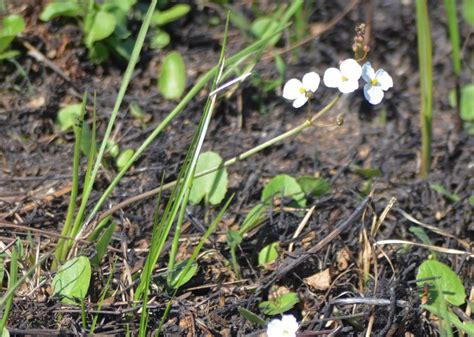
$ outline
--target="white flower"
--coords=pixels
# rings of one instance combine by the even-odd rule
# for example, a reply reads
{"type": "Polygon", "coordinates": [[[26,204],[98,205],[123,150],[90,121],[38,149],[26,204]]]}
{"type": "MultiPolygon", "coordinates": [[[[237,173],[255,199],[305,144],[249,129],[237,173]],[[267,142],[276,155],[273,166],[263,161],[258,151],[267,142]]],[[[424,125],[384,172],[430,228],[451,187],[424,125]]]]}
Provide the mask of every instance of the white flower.
{"type": "Polygon", "coordinates": [[[362,78],[367,82],[364,86],[364,96],[370,103],[374,105],[379,104],[382,100],[384,95],[384,91],[386,91],[393,86],[393,81],[391,77],[387,72],[382,69],[380,69],[375,72],[370,63],[366,62],[362,68],[362,78]]]}
{"type": "Polygon", "coordinates": [[[296,318],[292,315],[283,315],[281,320],[277,319],[273,319],[267,326],[267,337],[296,337],[296,332],[299,328],[299,324],[297,323],[296,318]]]}
{"type": "Polygon", "coordinates": [[[309,72],[303,76],[302,82],[295,78],[291,79],[284,85],[283,92],[283,97],[289,100],[293,100],[293,107],[298,108],[304,105],[317,89],[319,86],[320,81],[320,77],[317,73],[313,72],[309,72]]]}
{"type": "Polygon", "coordinates": [[[339,69],[335,68],[330,68],[325,71],[323,80],[325,85],[331,88],[337,88],[343,93],[350,93],[358,89],[359,85],[358,80],[360,79],[362,72],[361,66],[353,59],[347,59],[340,64],[339,69]]]}

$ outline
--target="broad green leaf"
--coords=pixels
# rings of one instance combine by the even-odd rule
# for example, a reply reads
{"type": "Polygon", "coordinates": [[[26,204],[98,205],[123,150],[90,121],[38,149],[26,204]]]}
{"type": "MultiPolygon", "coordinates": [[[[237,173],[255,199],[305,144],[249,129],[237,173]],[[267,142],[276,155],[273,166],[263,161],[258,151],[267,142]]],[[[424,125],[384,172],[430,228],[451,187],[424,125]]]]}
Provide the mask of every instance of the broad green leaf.
{"type": "Polygon", "coordinates": [[[24,20],[21,16],[17,15],[9,15],[5,17],[4,17],[2,21],[2,25],[3,27],[1,31],[0,32],[0,36],[15,36],[22,32],[24,29],[26,25],[24,20]]]}
{"type": "MultiPolygon", "coordinates": [[[[60,127],[63,132],[70,130],[76,122],[80,115],[81,111],[81,106],[80,102],[79,104],[71,104],[60,109],[58,113],[57,119],[57,123],[60,127]]],[[[84,123],[82,128],[81,145],[81,149],[84,154],[88,155],[91,143],[91,130],[88,124],[84,123]]]]}
{"type": "Polygon", "coordinates": [[[434,190],[448,199],[452,202],[455,202],[453,203],[460,201],[461,199],[458,195],[449,193],[443,185],[436,183],[429,184],[431,185],[429,186],[434,190]]]}
{"type": "Polygon", "coordinates": [[[162,95],[167,99],[179,99],[184,92],[186,85],[186,73],[184,61],[180,53],[176,51],[173,51],[166,55],[163,61],[159,78],[159,89],[162,95]]]}
{"type": "MultiPolygon", "coordinates": [[[[251,31],[253,35],[257,38],[261,38],[265,36],[265,35],[269,35],[277,30],[280,24],[271,17],[261,16],[254,21],[251,25],[251,31]]],[[[276,44],[279,40],[282,34],[278,34],[270,40],[270,44],[276,44]]]]}
{"type": "Polygon", "coordinates": [[[429,311],[435,315],[441,318],[446,319],[453,325],[457,328],[461,330],[462,330],[468,334],[468,336],[474,336],[474,323],[468,322],[461,322],[461,321],[452,311],[448,310],[444,313],[440,310],[439,306],[433,305],[422,305],[420,306],[429,311]],[[446,316],[448,317],[443,317],[446,316]]]}
{"type": "Polygon", "coordinates": [[[64,16],[74,17],[79,16],[83,14],[83,9],[79,3],[69,1],[67,2],[52,2],[46,5],[40,15],[40,20],[45,21],[49,21],[57,17],[64,16]]]}
{"type": "Polygon", "coordinates": [[[128,13],[132,7],[136,4],[137,0],[105,0],[104,3],[104,5],[110,5],[115,6],[125,13],[128,13]]]}
{"type": "Polygon", "coordinates": [[[278,196],[290,197],[301,207],[306,207],[306,201],[304,193],[301,187],[298,183],[296,179],[287,175],[283,174],[274,177],[270,181],[265,187],[262,193],[261,197],[261,201],[266,205],[270,205],[272,202],[272,198],[278,196]]]}
{"type": "MultiPolygon", "coordinates": [[[[207,202],[212,205],[218,205],[223,199],[227,191],[227,169],[223,167],[216,171],[194,179],[192,185],[189,197],[190,203],[197,204],[204,199],[207,202]]],[[[201,153],[199,156],[196,167],[196,173],[202,172],[222,164],[224,160],[216,153],[209,151],[210,152],[201,153]]]]}
{"type": "Polygon", "coordinates": [[[115,16],[107,12],[103,11],[99,11],[95,16],[91,27],[86,37],[86,45],[90,47],[94,42],[102,40],[110,36],[114,31],[117,23],[115,16]]]}
{"type": "Polygon", "coordinates": [[[169,23],[177,20],[186,15],[190,10],[190,6],[186,4],[177,4],[172,7],[166,10],[162,11],[156,10],[153,15],[151,23],[152,25],[161,26],[165,25],[169,23]]]}
{"type": "Polygon", "coordinates": [[[8,330],[4,327],[2,333],[0,337],[10,337],[10,334],[8,330]]]}
{"type": "Polygon", "coordinates": [[[182,286],[188,282],[196,273],[198,268],[197,262],[193,262],[192,261],[191,266],[186,274],[183,274],[185,268],[187,263],[188,263],[188,260],[184,260],[176,265],[175,270],[171,272],[171,276],[170,280],[168,284],[171,288],[176,289],[182,286]]]}
{"type": "Polygon", "coordinates": [[[266,321],[264,320],[256,314],[242,307],[238,307],[238,310],[239,314],[247,320],[253,323],[261,326],[265,326],[266,325],[266,321]]]}
{"type": "Polygon", "coordinates": [[[118,39],[115,34],[111,36],[106,40],[107,45],[111,46],[115,53],[127,60],[129,60],[134,46],[134,42],[131,38],[123,39],[118,39]]]}
{"type": "Polygon", "coordinates": [[[462,87],[461,92],[461,107],[460,111],[461,117],[464,121],[474,121],[474,84],[469,84],[462,87]]]}
{"type": "MultiPolygon", "coordinates": [[[[14,40],[15,36],[11,36],[9,35],[7,36],[0,36],[0,52],[2,52],[8,48],[13,40],[14,40]]],[[[6,57],[5,57],[3,58],[8,58],[6,57]]]]}
{"type": "Polygon", "coordinates": [[[297,293],[290,292],[280,296],[267,301],[261,302],[259,305],[260,310],[265,314],[271,316],[280,314],[285,312],[291,309],[298,303],[299,303],[299,299],[297,293]]]}
{"type": "Polygon", "coordinates": [[[166,32],[162,30],[157,30],[154,34],[150,39],[150,47],[154,49],[161,49],[167,46],[170,42],[170,35],[166,32]]]}
{"type": "Polygon", "coordinates": [[[116,165],[119,170],[123,170],[122,169],[134,154],[134,150],[132,149],[127,149],[121,153],[120,154],[117,158],[116,161],[116,165]]]}
{"type": "Polygon", "coordinates": [[[274,262],[276,260],[278,256],[278,252],[279,244],[278,242],[275,242],[268,245],[261,249],[258,255],[258,264],[263,267],[274,262]]]}
{"type": "Polygon", "coordinates": [[[463,284],[457,274],[453,271],[445,264],[435,260],[427,260],[420,265],[416,279],[435,278],[432,280],[417,282],[418,286],[422,288],[425,283],[437,285],[434,287],[430,287],[429,294],[429,300],[428,304],[435,304],[442,300],[440,297],[441,296],[448,302],[454,305],[459,306],[465,302],[465,290],[463,284]]]}
{"type": "Polygon", "coordinates": [[[463,3],[463,8],[462,13],[466,22],[470,24],[472,26],[474,26],[474,0],[464,0],[463,3]]]}
{"type": "Polygon", "coordinates": [[[305,176],[297,178],[298,185],[299,184],[306,195],[311,195],[315,197],[319,197],[324,195],[330,193],[331,189],[330,184],[326,179],[318,177],[305,176]]]}
{"type": "Polygon", "coordinates": [[[84,299],[88,290],[91,277],[91,266],[88,258],[84,256],[79,256],[68,261],[63,265],[61,266],[53,280],[52,285],[54,291],[54,295],[60,296],[63,303],[68,304],[78,304],[78,300],[80,301],[84,299]]]}

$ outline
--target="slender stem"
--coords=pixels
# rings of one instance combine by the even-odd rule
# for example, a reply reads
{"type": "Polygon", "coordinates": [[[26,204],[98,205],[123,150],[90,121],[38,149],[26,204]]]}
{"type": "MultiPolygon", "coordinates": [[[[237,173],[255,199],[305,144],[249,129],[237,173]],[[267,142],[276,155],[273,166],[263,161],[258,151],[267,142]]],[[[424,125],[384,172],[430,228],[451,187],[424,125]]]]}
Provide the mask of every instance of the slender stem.
{"type": "MultiPolygon", "coordinates": [[[[221,168],[230,166],[249,157],[285,139],[295,135],[312,126],[315,121],[330,110],[336,103],[339,99],[341,95],[338,95],[329,102],[325,107],[315,114],[312,118],[307,120],[298,126],[245,152],[238,155],[224,162],[223,164],[195,174],[194,179],[216,171],[221,168]]],[[[97,221],[99,222],[106,217],[114,213],[115,211],[135,202],[145,199],[154,195],[161,191],[171,189],[179,182],[176,180],[128,199],[118,204],[100,215],[97,221]]]]}

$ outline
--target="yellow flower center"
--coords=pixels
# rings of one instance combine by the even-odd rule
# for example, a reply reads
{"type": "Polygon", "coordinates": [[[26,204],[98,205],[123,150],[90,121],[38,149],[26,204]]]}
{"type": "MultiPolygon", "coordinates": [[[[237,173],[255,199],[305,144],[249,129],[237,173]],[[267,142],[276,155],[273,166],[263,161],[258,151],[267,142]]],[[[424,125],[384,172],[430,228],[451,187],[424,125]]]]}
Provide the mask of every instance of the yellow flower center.
{"type": "Polygon", "coordinates": [[[348,81],[348,77],[344,76],[342,76],[342,81],[348,81]]]}
{"type": "Polygon", "coordinates": [[[374,86],[378,84],[377,78],[376,80],[375,78],[371,80],[370,83],[373,87],[374,86]]]}
{"type": "Polygon", "coordinates": [[[304,87],[301,87],[299,90],[300,93],[302,94],[306,94],[306,91],[304,87]]]}

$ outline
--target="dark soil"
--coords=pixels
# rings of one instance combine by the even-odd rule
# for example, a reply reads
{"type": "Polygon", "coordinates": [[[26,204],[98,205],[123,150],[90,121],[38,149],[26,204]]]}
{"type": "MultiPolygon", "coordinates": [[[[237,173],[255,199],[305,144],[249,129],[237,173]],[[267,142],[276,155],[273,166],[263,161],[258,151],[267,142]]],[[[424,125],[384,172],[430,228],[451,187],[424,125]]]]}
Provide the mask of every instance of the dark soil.
{"type": "MultiPolygon", "coordinates": [[[[375,68],[383,68],[393,75],[394,87],[376,108],[365,102],[362,91],[343,97],[321,123],[332,126],[312,128],[229,168],[229,194],[236,193],[229,210],[200,255],[198,274],[178,292],[163,328],[163,335],[184,336],[216,336],[257,335],[265,331],[245,320],[238,312],[239,306],[259,314],[258,304],[278,288],[298,292],[301,303],[291,312],[303,323],[301,336],[326,335],[332,331],[338,336],[364,335],[370,327],[373,336],[437,336],[437,324],[422,309],[415,281],[418,267],[431,254],[428,249],[415,246],[373,245],[378,240],[394,239],[421,242],[409,229],[414,225],[405,214],[442,231],[425,230],[434,246],[469,251],[459,240],[471,244],[474,226],[470,197],[474,187],[473,138],[458,128],[457,111],[448,105],[448,94],[457,84],[452,72],[449,43],[442,1],[429,1],[433,42],[434,105],[432,167],[428,181],[419,179],[421,138],[419,124],[419,82],[414,1],[361,1],[330,29],[301,47],[281,55],[287,63],[287,78],[299,77],[311,70],[322,75],[325,69],[350,56],[355,24],[367,21],[373,3],[371,51],[368,57],[375,68]],[[258,267],[257,254],[261,247],[277,240],[286,252],[303,215],[284,206],[286,200],[243,240],[238,253],[242,276],[239,280],[230,267],[231,257],[226,242],[227,229],[237,229],[248,211],[258,203],[263,186],[274,176],[283,173],[293,176],[321,176],[331,182],[331,194],[309,200],[308,206],[317,206],[301,234],[294,242],[295,247],[268,270],[258,267]],[[362,203],[368,191],[372,197],[362,213],[339,234],[315,252],[310,250],[322,241],[362,203]],[[330,288],[314,290],[302,279],[329,268],[332,278],[330,288]],[[389,305],[334,304],[335,299],[365,297],[390,301],[389,305]],[[397,199],[374,237],[370,233],[371,227],[393,198],[397,199]],[[461,198],[456,204],[430,187],[434,182],[461,198]],[[369,180],[358,174],[355,167],[379,169],[382,174],[369,180]],[[305,253],[309,259],[280,275],[283,266],[305,253]],[[344,115],[344,125],[337,127],[333,124],[339,113],[344,115]],[[364,282],[364,266],[370,275],[364,282]]],[[[15,238],[21,239],[30,257],[52,251],[63,224],[69,199],[74,141],[72,135],[59,132],[55,120],[59,106],[80,101],[83,91],[97,94],[99,138],[104,132],[126,65],[117,59],[98,66],[89,63],[79,27],[73,20],[59,19],[45,24],[37,19],[42,7],[40,1],[7,2],[8,12],[23,14],[28,27],[15,46],[22,54],[16,60],[28,77],[10,62],[0,62],[0,210],[0,244],[7,245],[15,238]],[[23,43],[31,44],[63,72],[67,80],[45,64],[28,55],[23,43]]],[[[112,265],[116,260],[112,291],[100,311],[96,333],[111,335],[137,334],[140,314],[134,305],[130,272],[136,280],[149,250],[154,202],[153,198],[136,202],[113,214],[118,226],[109,253],[94,274],[87,307],[89,323],[112,265]]],[[[306,109],[296,110],[281,98],[281,88],[267,94],[248,80],[229,98],[221,98],[204,146],[228,159],[303,122],[307,117],[306,109]]],[[[158,137],[114,191],[103,210],[159,185],[163,176],[166,182],[175,179],[206,101],[205,90],[158,137]]],[[[113,132],[122,149],[138,147],[177,103],[163,99],[157,91],[156,79],[164,52],[146,49],[136,70],[113,132]],[[126,109],[131,102],[137,102],[152,118],[145,128],[140,127],[126,109]]],[[[52,274],[45,264],[41,277],[35,276],[17,291],[8,325],[10,333],[35,335],[84,334],[79,308],[65,306],[50,295],[52,274]]],[[[217,64],[224,23],[210,27],[208,18],[225,13],[217,5],[202,6],[195,3],[188,17],[167,27],[174,40],[167,50],[178,49],[185,57],[190,87],[202,73],[217,64]]],[[[207,213],[211,219],[220,209],[189,206],[179,258],[188,258],[200,237],[207,213]]],[[[155,286],[150,297],[150,332],[157,328],[170,297],[160,282],[168,257],[164,253],[158,261],[155,286]]],[[[472,290],[473,266],[468,256],[438,253],[439,260],[449,265],[462,278],[468,294],[472,290]]],[[[314,1],[310,24],[316,27],[339,15],[349,1],[314,1]]],[[[112,166],[101,171],[91,199],[91,208],[116,172],[112,166]]],[[[231,55],[252,41],[231,26],[227,54],[231,55]]],[[[257,65],[256,72],[265,79],[277,78],[274,64],[268,58],[257,65]]],[[[333,92],[321,86],[312,107],[315,112],[329,101],[333,92]]],[[[466,60],[473,43],[467,25],[461,24],[466,60]]],[[[234,6],[247,15],[253,16],[250,1],[237,1],[234,6]]],[[[260,10],[270,12],[274,4],[256,1],[260,10]]],[[[473,75],[466,66],[460,83],[471,81],[473,75]]]]}

